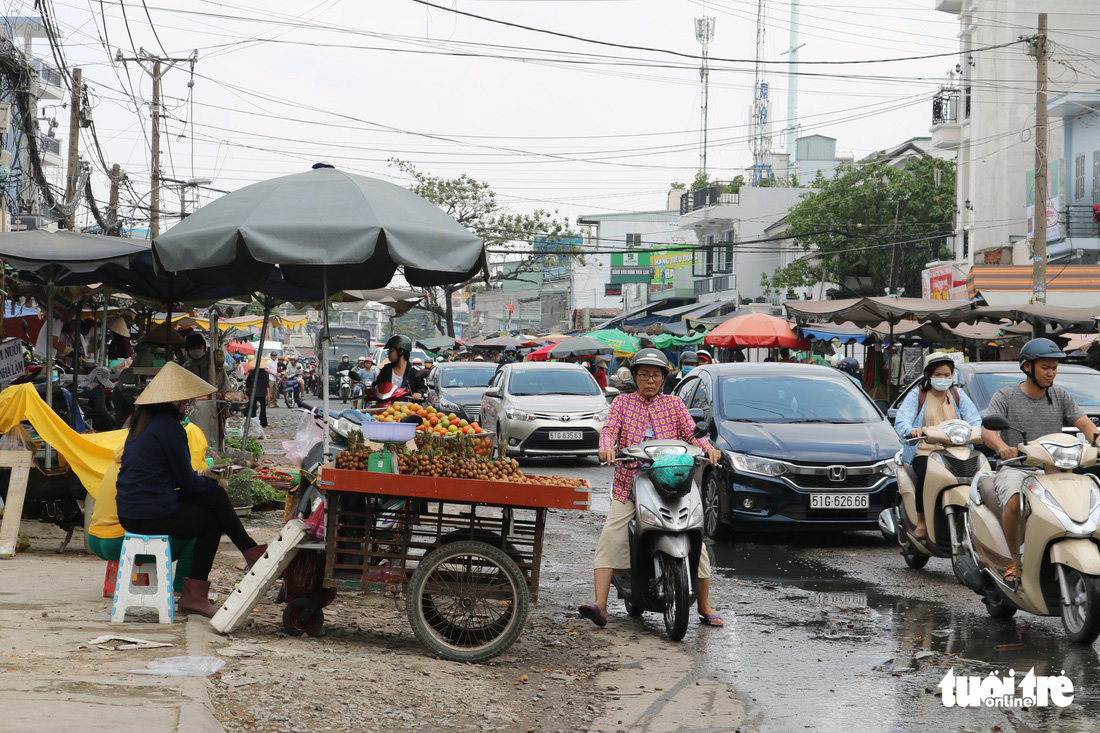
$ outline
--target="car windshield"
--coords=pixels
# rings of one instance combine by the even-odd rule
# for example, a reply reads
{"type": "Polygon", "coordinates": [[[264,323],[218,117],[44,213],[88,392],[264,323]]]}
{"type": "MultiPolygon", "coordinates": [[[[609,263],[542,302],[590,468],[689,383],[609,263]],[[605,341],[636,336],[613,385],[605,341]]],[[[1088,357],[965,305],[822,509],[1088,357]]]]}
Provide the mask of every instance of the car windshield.
{"type": "Polygon", "coordinates": [[[776,375],[720,378],[718,385],[718,413],[724,420],[778,423],[860,423],[881,420],[881,415],[855,384],[847,378],[803,375],[776,375]]]}
{"type": "Polygon", "coordinates": [[[490,381],[496,372],[496,366],[489,366],[481,367],[473,367],[443,368],[440,376],[441,388],[468,388],[487,387],[490,381]]]}
{"type": "Polygon", "coordinates": [[[602,394],[600,389],[594,378],[584,370],[568,369],[519,369],[512,372],[509,384],[509,393],[514,396],[537,395],[573,395],[596,396],[602,394]]]}
{"type": "MultiPolygon", "coordinates": [[[[1066,389],[1082,409],[1097,408],[1100,404],[1100,372],[1079,373],[1059,372],[1055,379],[1055,385],[1066,389]]],[[[976,384],[987,404],[995,392],[1004,387],[1019,384],[1024,376],[1017,372],[1006,372],[1004,373],[983,373],[974,375],[969,386],[972,395],[976,384]]],[[[980,410],[985,407],[979,404],[980,410]]]]}

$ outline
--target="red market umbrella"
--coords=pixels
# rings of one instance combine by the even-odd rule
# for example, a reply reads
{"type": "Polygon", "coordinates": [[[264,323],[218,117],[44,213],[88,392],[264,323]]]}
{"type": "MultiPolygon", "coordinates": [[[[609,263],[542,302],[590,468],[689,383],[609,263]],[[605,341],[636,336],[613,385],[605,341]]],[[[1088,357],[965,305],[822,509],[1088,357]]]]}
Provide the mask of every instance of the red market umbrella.
{"type": "Polygon", "coordinates": [[[544,361],[549,359],[549,352],[556,344],[556,342],[550,342],[544,346],[527,354],[524,358],[525,361],[544,361]]]}
{"type": "Polygon", "coordinates": [[[808,342],[798,337],[791,323],[784,319],[761,313],[753,313],[725,321],[714,328],[704,339],[705,345],[728,348],[741,347],[764,348],[773,348],[784,347],[800,349],[808,349],[808,342]]]}
{"type": "Polygon", "coordinates": [[[245,355],[254,355],[256,352],[255,346],[248,342],[241,342],[233,341],[226,346],[226,350],[231,353],[239,353],[245,355]]]}

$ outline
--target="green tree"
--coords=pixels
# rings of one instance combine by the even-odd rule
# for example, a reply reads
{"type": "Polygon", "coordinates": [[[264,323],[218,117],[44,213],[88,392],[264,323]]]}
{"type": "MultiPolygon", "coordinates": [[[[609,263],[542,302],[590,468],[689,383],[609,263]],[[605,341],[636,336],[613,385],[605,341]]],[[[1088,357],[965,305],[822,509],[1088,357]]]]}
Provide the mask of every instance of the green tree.
{"type": "Polygon", "coordinates": [[[898,286],[904,288],[907,295],[920,297],[921,271],[929,261],[950,256],[944,238],[953,225],[955,166],[951,161],[926,157],[910,161],[903,170],[883,163],[846,164],[839,167],[831,179],[818,174],[812,185],[816,192],[807,193],[789,212],[786,245],[803,249],[806,255],[762,278],[762,284],[775,293],[834,281],[852,289],[862,286],[881,292],[889,283],[898,200],[908,196],[902,223],[898,286]]]}
{"type": "MultiPolygon", "coordinates": [[[[414,180],[408,189],[434,203],[481,239],[497,260],[506,259],[520,264],[504,279],[515,279],[529,272],[541,272],[548,268],[565,264],[575,257],[583,264],[584,258],[569,241],[576,235],[567,220],[559,217],[558,212],[539,209],[529,214],[521,214],[510,211],[499,202],[495,192],[487,182],[476,180],[465,174],[449,179],[431,175],[402,160],[390,158],[390,163],[414,180]],[[549,243],[549,250],[536,251],[535,246],[541,243],[549,243]]],[[[476,279],[466,283],[421,289],[427,296],[420,307],[431,313],[436,327],[446,335],[455,336],[451,295],[467,286],[476,286],[476,279]]]]}

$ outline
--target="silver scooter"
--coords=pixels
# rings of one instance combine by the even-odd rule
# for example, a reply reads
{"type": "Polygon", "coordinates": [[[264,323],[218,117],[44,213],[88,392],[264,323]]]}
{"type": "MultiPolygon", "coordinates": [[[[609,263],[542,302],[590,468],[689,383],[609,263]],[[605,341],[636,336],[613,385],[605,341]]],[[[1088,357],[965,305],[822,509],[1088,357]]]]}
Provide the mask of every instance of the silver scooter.
{"type": "Polygon", "coordinates": [[[680,440],[650,440],[629,447],[619,453],[615,460],[640,469],[634,480],[635,515],[629,525],[630,571],[612,576],[612,581],[630,616],[640,616],[647,611],[663,613],[667,634],[674,641],[680,641],[686,633],[691,609],[698,596],[697,568],[703,544],[703,509],[696,469],[704,454],[701,449],[680,440]],[[693,464],[682,472],[664,471],[652,464],[664,455],[685,455],[693,459],[693,464]]]}

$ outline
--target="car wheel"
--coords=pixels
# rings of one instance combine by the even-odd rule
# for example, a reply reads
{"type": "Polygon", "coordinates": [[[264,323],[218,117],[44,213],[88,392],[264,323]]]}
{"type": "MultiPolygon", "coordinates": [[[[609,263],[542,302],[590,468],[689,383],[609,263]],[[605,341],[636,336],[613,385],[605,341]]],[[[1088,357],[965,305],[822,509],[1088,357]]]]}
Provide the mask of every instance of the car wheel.
{"type": "Polygon", "coordinates": [[[728,527],[722,522],[721,513],[721,485],[718,472],[711,470],[706,473],[703,484],[703,527],[705,535],[708,539],[716,541],[728,535],[728,527]]]}

